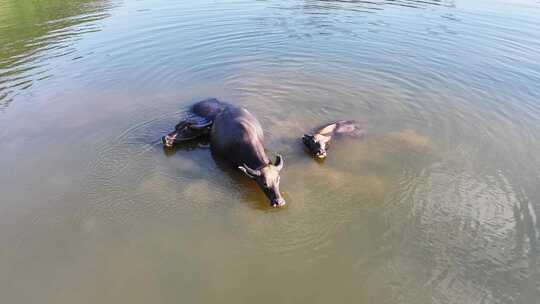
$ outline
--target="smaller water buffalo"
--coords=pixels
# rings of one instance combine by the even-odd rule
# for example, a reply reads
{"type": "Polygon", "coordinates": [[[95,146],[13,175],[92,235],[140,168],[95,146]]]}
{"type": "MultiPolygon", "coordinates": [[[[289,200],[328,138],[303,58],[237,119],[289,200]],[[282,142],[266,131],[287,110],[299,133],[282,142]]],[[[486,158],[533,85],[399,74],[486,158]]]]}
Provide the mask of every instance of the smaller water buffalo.
{"type": "Polygon", "coordinates": [[[217,114],[229,105],[214,98],[210,98],[192,105],[186,118],[182,119],[175,127],[175,130],[162,138],[163,144],[168,147],[171,147],[176,144],[209,135],[214,120],[217,114]]]}
{"type": "Polygon", "coordinates": [[[319,159],[323,159],[327,157],[327,150],[331,141],[335,137],[347,136],[356,137],[362,137],[365,133],[365,129],[360,126],[355,120],[342,120],[327,124],[314,130],[314,132],[303,135],[302,140],[312,154],[319,159]]]}
{"type": "Polygon", "coordinates": [[[283,157],[278,154],[274,163],[269,160],[264,149],[264,137],[262,128],[258,120],[248,111],[244,108],[210,99],[196,104],[192,107],[192,113],[196,115],[197,121],[189,120],[184,120],[179,123],[180,128],[165,136],[163,140],[165,145],[169,147],[183,141],[176,138],[182,138],[190,132],[200,135],[209,133],[212,153],[223,159],[234,168],[238,169],[250,178],[254,180],[263,191],[269,200],[272,207],[280,207],[286,204],[279,190],[280,180],[280,172],[284,165],[283,157]]]}

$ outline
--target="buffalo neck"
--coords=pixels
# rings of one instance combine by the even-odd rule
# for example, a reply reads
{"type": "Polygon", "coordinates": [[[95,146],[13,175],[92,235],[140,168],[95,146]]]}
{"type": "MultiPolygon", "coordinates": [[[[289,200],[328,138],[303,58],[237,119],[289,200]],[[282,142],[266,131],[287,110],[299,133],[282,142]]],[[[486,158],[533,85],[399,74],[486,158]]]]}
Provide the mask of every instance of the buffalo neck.
{"type": "Polygon", "coordinates": [[[259,169],[269,164],[270,162],[266,154],[263,146],[259,144],[254,144],[256,145],[251,145],[249,150],[250,150],[247,156],[246,163],[249,166],[254,169],[259,169]]]}

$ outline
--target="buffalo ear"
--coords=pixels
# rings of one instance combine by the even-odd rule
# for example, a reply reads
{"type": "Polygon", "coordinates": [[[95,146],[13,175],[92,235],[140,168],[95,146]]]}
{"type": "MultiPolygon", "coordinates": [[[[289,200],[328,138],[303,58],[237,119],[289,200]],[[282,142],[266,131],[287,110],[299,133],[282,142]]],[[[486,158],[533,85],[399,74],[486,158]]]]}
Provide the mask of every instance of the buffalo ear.
{"type": "Polygon", "coordinates": [[[276,160],[274,165],[278,171],[281,171],[284,165],[284,161],[282,156],[278,154],[277,156],[276,154],[276,160]]]}

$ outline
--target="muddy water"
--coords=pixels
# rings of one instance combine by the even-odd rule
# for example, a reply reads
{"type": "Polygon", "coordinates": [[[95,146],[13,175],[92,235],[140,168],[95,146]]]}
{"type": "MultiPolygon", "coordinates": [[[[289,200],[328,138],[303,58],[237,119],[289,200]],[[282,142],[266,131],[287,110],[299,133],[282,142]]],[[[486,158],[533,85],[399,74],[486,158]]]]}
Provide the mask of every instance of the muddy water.
{"type": "Polygon", "coordinates": [[[540,296],[540,190],[540,122],[540,5],[534,1],[280,1],[90,1],[54,1],[0,0],[0,294],[6,303],[535,303],[540,296]],[[194,142],[170,151],[163,150],[158,138],[172,127],[188,104],[212,96],[245,106],[260,119],[265,131],[268,154],[280,153],[286,158],[281,187],[288,207],[274,211],[253,184],[212,156],[207,142],[194,142]],[[333,143],[326,162],[315,162],[305,153],[299,139],[304,132],[324,122],[339,119],[356,119],[368,126],[365,140],[333,143]]]}

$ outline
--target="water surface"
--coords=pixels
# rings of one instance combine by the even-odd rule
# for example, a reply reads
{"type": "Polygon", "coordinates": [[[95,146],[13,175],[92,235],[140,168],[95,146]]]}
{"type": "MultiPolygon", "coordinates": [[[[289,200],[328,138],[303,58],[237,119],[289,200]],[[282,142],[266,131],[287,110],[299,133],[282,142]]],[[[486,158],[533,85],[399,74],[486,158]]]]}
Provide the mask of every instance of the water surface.
{"type": "Polygon", "coordinates": [[[0,294],[6,303],[538,303],[540,296],[540,157],[540,3],[531,0],[455,1],[339,1],[305,0],[234,1],[96,0],[58,1],[0,0],[0,294]],[[181,112],[193,102],[212,96],[245,106],[260,119],[265,131],[268,154],[283,154],[285,161],[281,187],[289,206],[273,211],[255,186],[211,155],[207,142],[190,143],[171,151],[163,150],[158,138],[175,124],[181,112]],[[366,139],[333,145],[324,164],[311,160],[298,142],[301,135],[316,125],[336,119],[355,119],[367,124],[366,139]]]}

